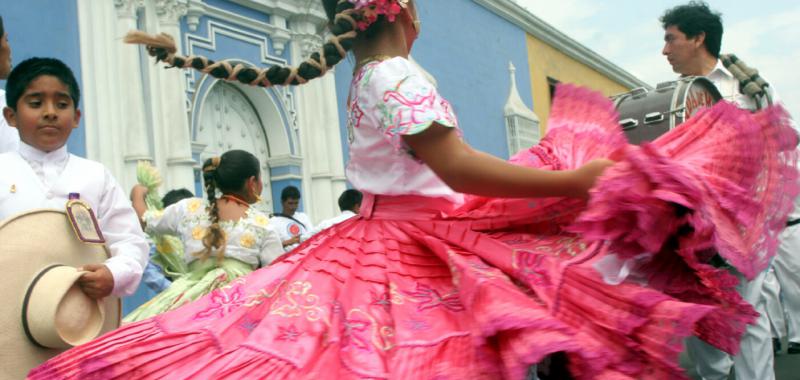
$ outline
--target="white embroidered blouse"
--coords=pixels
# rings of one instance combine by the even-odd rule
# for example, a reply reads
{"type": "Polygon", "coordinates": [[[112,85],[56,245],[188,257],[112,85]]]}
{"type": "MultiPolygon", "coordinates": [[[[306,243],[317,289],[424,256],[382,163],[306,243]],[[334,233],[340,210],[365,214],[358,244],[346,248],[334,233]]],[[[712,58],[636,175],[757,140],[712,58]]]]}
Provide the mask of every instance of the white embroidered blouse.
{"type": "Polygon", "coordinates": [[[457,203],[463,200],[462,195],[453,191],[424,163],[414,157],[402,140],[402,136],[420,133],[436,123],[445,127],[458,128],[458,123],[449,103],[440,96],[434,84],[430,82],[418,67],[405,58],[397,57],[391,59],[367,64],[356,73],[351,84],[348,106],[348,127],[350,139],[350,157],[347,169],[347,176],[353,187],[367,193],[386,195],[417,195],[446,198],[457,203]]]}
{"type": "MultiPolygon", "coordinates": [[[[269,222],[269,217],[251,207],[244,218],[237,221],[221,221],[220,224],[227,236],[227,243],[224,255],[255,266],[265,266],[284,253],[279,234],[269,222]]],[[[209,216],[206,211],[207,202],[198,198],[188,198],[180,201],[159,212],[149,211],[145,213],[146,231],[150,234],[160,235],[167,234],[178,236],[184,244],[184,258],[188,264],[198,258],[194,254],[204,249],[202,241],[210,224],[209,216]]]]}

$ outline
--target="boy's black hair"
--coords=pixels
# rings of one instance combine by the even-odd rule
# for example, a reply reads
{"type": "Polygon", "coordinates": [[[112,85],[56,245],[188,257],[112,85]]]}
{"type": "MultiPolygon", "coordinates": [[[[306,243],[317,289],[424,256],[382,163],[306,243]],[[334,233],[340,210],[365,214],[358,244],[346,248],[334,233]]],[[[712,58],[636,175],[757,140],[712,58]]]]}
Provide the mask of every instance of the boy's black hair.
{"type": "Polygon", "coordinates": [[[80,97],[80,91],[78,83],[71,69],[63,62],[54,58],[47,58],[33,57],[25,60],[16,65],[12,70],[7,79],[6,86],[6,102],[8,106],[15,111],[17,110],[17,103],[31,82],[42,76],[47,75],[55,77],[58,79],[68,88],[69,94],[73,101],[74,108],[78,108],[80,97]]]}
{"type": "Polygon", "coordinates": [[[362,203],[363,195],[360,191],[353,189],[348,189],[343,192],[338,199],[338,204],[341,211],[354,211],[355,206],[362,203]]]}
{"type": "Polygon", "coordinates": [[[180,189],[175,189],[168,192],[163,196],[162,201],[163,207],[167,207],[181,200],[194,197],[193,193],[187,189],[182,188],[180,189]]]}
{"type": "Polygon", "coordinates": [[[1,14],[0,16],[0,38],[5,34],[4,29],[3,20],[1,14]]]}
{"type": "Polygon", "coordinates": [[[301,198],[301,194],[298,188],[294,186],[287,186],[282,190],[281,195],[281,202],[283,202],[287,200],[288,199],[299,199],[301,198]]]}
{"type": "Polygon", "coordinates": [[[667,10],[661,17],[660,20],[664,29],[674,25],[689,38],[695,37],[704,32],[705,34],[704,46],[709,53],[716,58],[719,58],[721,47],[721,43],[723,32],[723,27],[720,13],[712,11],[709,7],[707,3],[700,1],[691,1],[687,4],[678,6],[667,10]]]}

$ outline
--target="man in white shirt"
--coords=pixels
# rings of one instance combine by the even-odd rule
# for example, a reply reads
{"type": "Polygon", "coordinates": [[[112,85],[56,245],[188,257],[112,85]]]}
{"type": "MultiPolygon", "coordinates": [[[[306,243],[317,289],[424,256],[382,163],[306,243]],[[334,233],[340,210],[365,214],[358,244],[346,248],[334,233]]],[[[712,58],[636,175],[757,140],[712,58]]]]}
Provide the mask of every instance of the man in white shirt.
{"type": "MultiPolygon", "coordinates": [[[[11,48],[8,41],[8,35],[4,28],[2,17],[0,15],[0,79],[6,80],[11,70],[11,48]]],[[[16,151],[19,145],[19,136],[16,130],[10,127],[6,122],[4,118],[0,118],[0,153],[16,151]]],[[[5,91],[0,89],[0,107],[6,107],[5,91]]]]}
{"type": "Polygon", "coordinates": [[[309,235],[313,228],[310,218],[304,213],[298,211],[301,195],[299,189],[294,186],[288,186],[282,190],[281,199],[282,211],[273,215],[270,221],[280,234],[284,249],[287,253],[297,247],[302,240],[309,235]]]}
{"type": "Polygon", "coordinates": [[[324,230],[349,219],[357,215],[359,212],[363,197],[362,193],[360,191],[353,189],[348,189],[343,192],[338,199],[338,205],[342,214],[335,217],[322,221],[306,236],[301,240],[304,240],[324,230]]]}
{"type": "Polygon", "coordinates": [[[120,297],[132,294],[137,288],[147,261],[149,247],[130,202],[119,185],[102,164],[71,155],[66,151],[66,143],[71,131],[79,126],[80,112],[78,108],[80,94],[78,84],[71,71],[63,62],[48,58],[33,58],[22,62],[10,73],[7,84],[7,96],[10,106],[3,109],[5,120],[18,131],[21,141],[17,151],[0,154],[0,167],[4,168],[0,180],[0,220],[34,209],[45,208],[64,210],[72,193],[92,207],[111,255],[104,263],[83,266],[86,273],[77,281],[81,288],[90,298],[99,299],[112,295],[120,297]]]}
{"type": "MultiPolygon", "coordinates": [[[[739,82],[720,60],[720,51],[723,28],[720,14],[710,10],[707,4],[693,1],[686,5],[678,6],[666,11],[660,20],[665,31],[664,39],[665,43],[662,54],[666,56],[674,71],[682,76],[706,76],[715,84],[725,100],[732,102],[741,108],[754,111],[770,103],[769,98],[777,102],[772,86],[767,87],[765,95],[755,98],[742,93],[739,82]]],[[[706,380],[728,379],[731,366],[735,368],[736,379],[745,380],[775,380],[773,365],[774,361],[770,331],[765,302],[762,292],[766,270],[751,281],[747,281],[744,277],[737,273],[741,283],[737,288],[744,299],[752,305],[761,314],[755,324],[748,327],[740,345],[740,353],[733,358],[694,337],[687,340],[687,350],[694,363],[699,374],[706,380]]]]}

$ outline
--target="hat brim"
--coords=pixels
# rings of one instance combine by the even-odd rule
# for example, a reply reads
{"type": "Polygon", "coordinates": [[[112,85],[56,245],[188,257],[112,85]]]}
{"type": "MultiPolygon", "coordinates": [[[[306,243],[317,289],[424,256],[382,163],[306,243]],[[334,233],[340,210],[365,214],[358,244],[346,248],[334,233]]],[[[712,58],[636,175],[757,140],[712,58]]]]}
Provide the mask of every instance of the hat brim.
{"type": "MultiPolygon", "coordinates": [[[[35,210],[8,218],[0,224],[0,268],[5,268],[4,283],[0,288],[0,298],[8,303],[0,310],[0,354],[5,364],[0,367],[0,380],[25,378],[30,369],[61,352],[61,350],[43,348],[30,341],[24,331],[22,324],[22,307],[26,291],[37,274],[43,269],[54,264],[78,267],[88,264],[103,263],[108,257],[107,249],[103,245],[82,243],[75,235],[65,213],[61,211],[51,210],[35,210]]],[[[106,318],[101,334],[119,328],[121,315],[121,301],[114,297],[108,297],[102,302],[106,318]]]]}

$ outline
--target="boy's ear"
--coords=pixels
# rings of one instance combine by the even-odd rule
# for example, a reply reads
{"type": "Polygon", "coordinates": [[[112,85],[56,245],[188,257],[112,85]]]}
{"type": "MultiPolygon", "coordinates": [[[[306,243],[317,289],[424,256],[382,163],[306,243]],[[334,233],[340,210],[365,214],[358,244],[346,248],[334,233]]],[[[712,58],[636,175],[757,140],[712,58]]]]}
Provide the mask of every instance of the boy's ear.
{"type": "Polygon", "coordinates": [[[16,118],[15,111],[9,107],[4,107],[3,110],[3,115],[8,125],[12,127],[16,128],[16,118]]]}
{"type": "Polygon", "coordinates": [[[80,120],[81,116],[81,110],[76,108],[73,123],[73,129],[75,129],[79,127],[80,120]]]}

